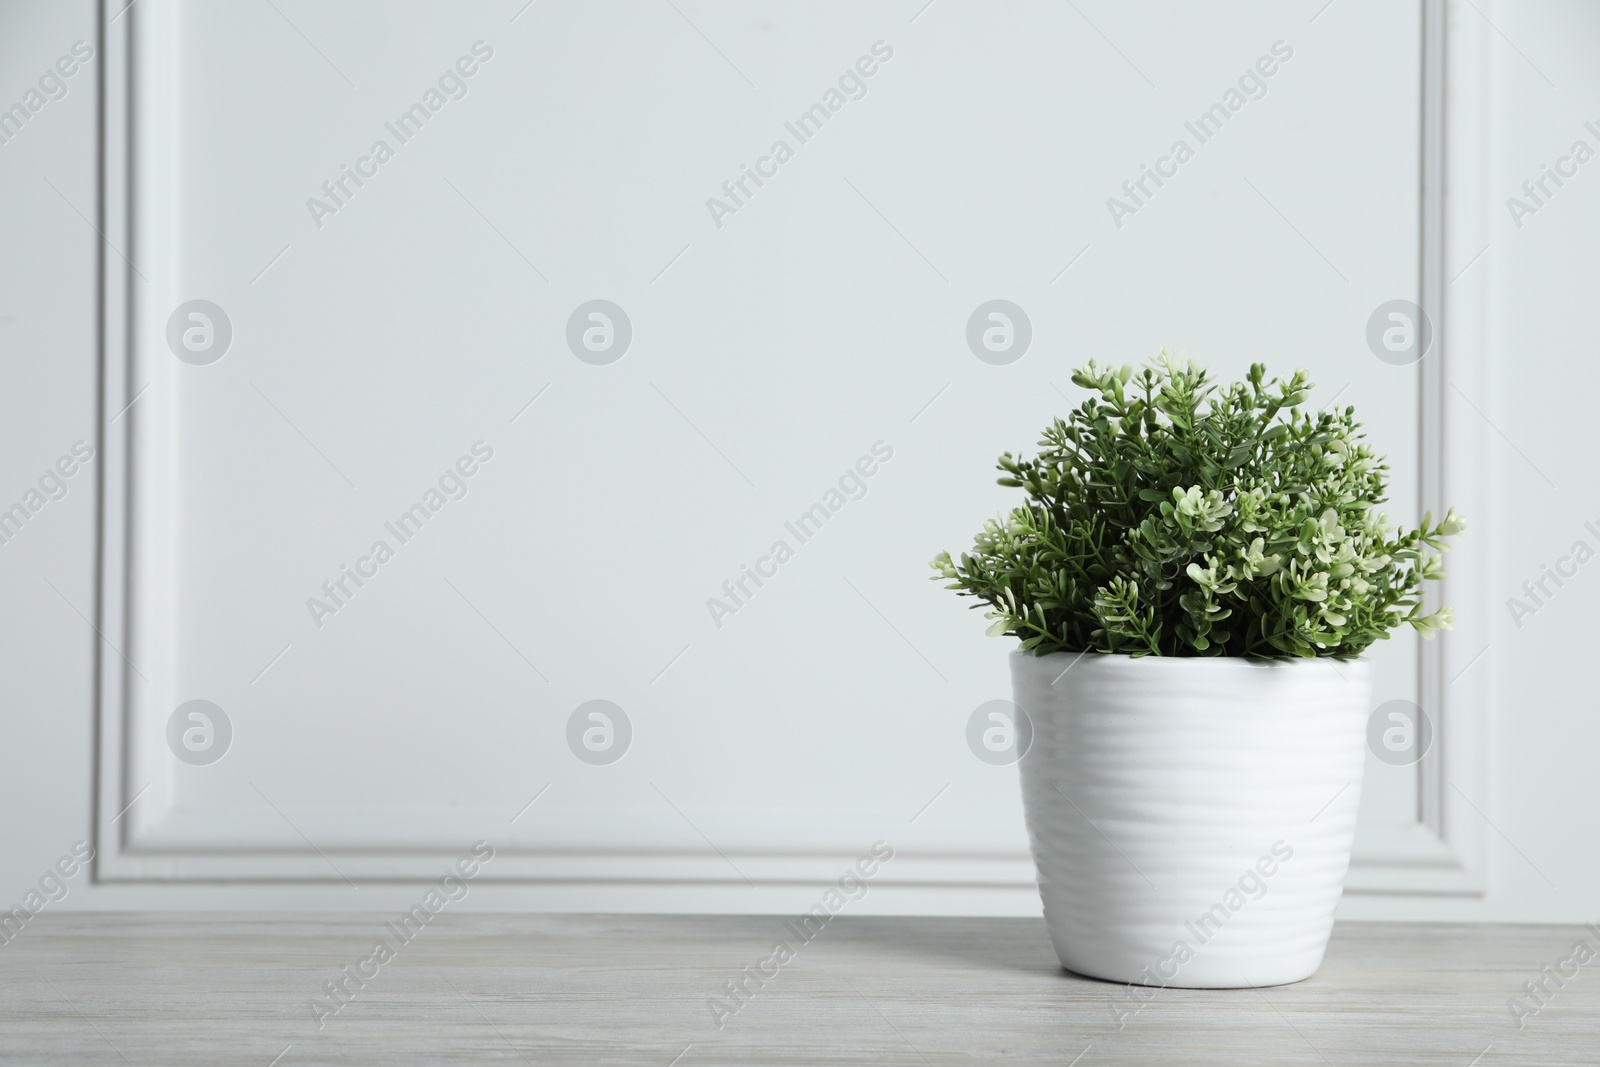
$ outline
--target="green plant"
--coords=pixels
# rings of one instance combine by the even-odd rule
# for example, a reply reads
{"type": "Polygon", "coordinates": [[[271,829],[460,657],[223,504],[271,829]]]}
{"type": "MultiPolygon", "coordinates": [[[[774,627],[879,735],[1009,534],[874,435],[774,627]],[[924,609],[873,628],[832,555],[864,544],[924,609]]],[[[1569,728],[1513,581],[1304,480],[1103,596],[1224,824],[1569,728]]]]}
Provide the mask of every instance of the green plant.
{"type": "Polygon", "coordinates": [[[1013,635],[1036,654],[1085,651],[1172,656],[1354,656],[1405,622],[1428,637],[1452,624],[1450,608],[1423,614],[1421,582],[1440,577],[1444,540],[1465,528],[1452,509],[1436,526],[1429,513],[1418,530],[1396,531],[1375,507],[1386,500],[1386,465],[1367,448],[1352,409],[1311,414],[1299,409],[1312,386],[1303,370],[1286,381],[1267,379],[1264,365],[1252,365],[1247,380],[1220,389],[1200,367],[1164,352],[1141,372],[1086,367],[1073,374],[1073,383],[1098,394],[1046,429],[1037,458],[1000,457],[1001,485],[1026,489],[1028,502],[987,523],[957,564],[946,551],[932,561],[937,580],[989,607],[990,636],[1013,635]]]}

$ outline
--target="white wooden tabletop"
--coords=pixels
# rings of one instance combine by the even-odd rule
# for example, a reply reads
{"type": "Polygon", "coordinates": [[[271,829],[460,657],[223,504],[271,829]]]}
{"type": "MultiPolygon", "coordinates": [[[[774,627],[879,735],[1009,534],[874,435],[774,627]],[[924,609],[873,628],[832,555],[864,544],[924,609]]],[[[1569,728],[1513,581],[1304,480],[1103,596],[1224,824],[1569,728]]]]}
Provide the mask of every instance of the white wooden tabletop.
{"type": "Polygon", "coordinates": [[[1299,985],[1256,991],[1140,990],[1076,977],[1058,968],[1039,920],[838,917],[806,942],[785,918],[443,914],[405,941],[391,926],[394,916],[272,916],[60,913],[41,915],[0,948],[0,1061],[8,1064],[253,1065],[444,1063],[701,1065],[706,1064],[1156,1064],[1591,1065],[1600,1063],[1600,963],[1577,961],[1574,945],[1600,946],[1600,937],[1580,927],[1341,924],[1319,975],[1299,985]],[[326,984],[342,979],[350,993],[329,998],[326,984]],[[793,949],[792,959],[772,956],[778,941],[793,949]],[[1527,1008],[1514,1018],[1513,996],[1527,1008]]]}

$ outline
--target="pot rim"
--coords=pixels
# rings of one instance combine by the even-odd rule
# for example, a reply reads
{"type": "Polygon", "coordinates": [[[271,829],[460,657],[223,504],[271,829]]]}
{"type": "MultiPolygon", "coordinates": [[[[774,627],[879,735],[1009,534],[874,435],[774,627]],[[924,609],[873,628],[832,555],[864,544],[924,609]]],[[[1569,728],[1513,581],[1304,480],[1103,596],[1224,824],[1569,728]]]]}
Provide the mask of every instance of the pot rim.
{"type": "Polygon", "coordinates": [[[1088,665],[1105,669],[1144,670],[1265,670],[1308,669],[1326,667],[1363,671],[1371,669],[1371,661],[1364,656],[1350,657],[1323,656],[1311,657],[1172,656],[1148,655],[1137,657],[1121,653],[1078,652],[1057,651],[1038,656],[1030,651],[1014,649],[1007,654],[1014,661],[1059,664],[1065,659],[1075,659],[1072,670],[1082,665],[1075,661],[1086,660],[1088,665]]]}

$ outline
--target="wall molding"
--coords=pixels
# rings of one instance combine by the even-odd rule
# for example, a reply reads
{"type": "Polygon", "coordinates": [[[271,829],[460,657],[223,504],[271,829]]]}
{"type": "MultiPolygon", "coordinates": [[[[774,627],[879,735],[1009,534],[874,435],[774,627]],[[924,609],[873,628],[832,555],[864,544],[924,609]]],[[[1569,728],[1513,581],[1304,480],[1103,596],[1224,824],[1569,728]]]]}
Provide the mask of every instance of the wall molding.
{"type": "MultiPolygon", "coordinates": [[[[270,809],[206,811],[178,807],[173,766],[163,743],[165,716],[176,703],[164,635],[172,633],[173,486],[160,472],[173,454],[174,360],[149,357],[165,323],[151,312],[153,294],[172,292],[178,275],[177,244],[160,237],[178,231],[176,123],[179,65],[152,60],[175,48],[177,12],[172,5],[141,5],[113,19],[101,2],[102,72],[101,209],[106,237],[141,266],[138,272],[119,255],[102,255],[102,401],[105,412],[126,412],[104,429],[101,497],[96,835],[98,880],[230,882],[425,879],[505,815],[468,812],[418,824],[412,837],[396,836],[394,813],[291,809],[307,826],[339,828],[313,845],[270,809]]],[[[1481,396],[1485,381],[1490,266],[1484,262],[1452,279],[1488,240],[1488,41],[1480,18],[1450,18],[1450,0],[1424,0],[1420,292],[1435,327],[1434,347],[1421,363],[1420,491],[1426,507],[1448,500],[1470,517],[1486,516],[1484,437],[1454,391],[1481,396]]],[[[1488,552],[1468,536],[1437,593],[1459,613],[1456,633],[1421,647],[1419,693],[1436,726],[1434,747],[1420,767],[1417,824],[1363,830],[1346,888],[1358,894],[1482,894],[1485,890],[1488,798],[1486,677],[1488,552]]],[[[726,823],[727,855],[707,854],[703,842],[680,826],[665,836],[656,827],[627,839],[582,825],[558,829],[534,821],[495,840],[500,857],[485,878],[526,883],[633,885],[788,885],[827,881],[871,842],[822,833],[801,849],[762,850],[771,822],[726,823]]],[[[911,838],[882,883],[1032,895],[1034,867],[1018,841],[992,842],[975,826],[924,850],[911,838]]]]}
{"type": "MultiPolygon", "coordinates": [[[[1439,516],[1451,504],[1483,530],[1489,510],[1482,473],[1487,464],[1482,430],[1456,392],[1479,395],[1487,376],[1487,309],[1490,299],[1490,264],[1465,269],[1489,242],[1488,143],[1491,69],[1484,20],[1459,11],[1459,0],[1424,0],[1423,16],[1420,303],[1435,327],[1433,348],[1422,361],[1420,436],[1422,506],[1439,516]]],[[[1482,895],[1487,889],[1487,826],[1480,811],[1488,807],[1486,664],[1481,661],[1489,642],[1488,550],[1483,537],[1468,535],[1451,551],[1445,578],[1429,591],[1431,605],[1451,604],[1457,613],[1456,631],[1421,646],[1419,701],[1435,722],[1435,744],[1419,766],[1419,823],[1393,840],[1367,840],[1355,856],[1347,888],[1354,892],[1482,895]]]]}

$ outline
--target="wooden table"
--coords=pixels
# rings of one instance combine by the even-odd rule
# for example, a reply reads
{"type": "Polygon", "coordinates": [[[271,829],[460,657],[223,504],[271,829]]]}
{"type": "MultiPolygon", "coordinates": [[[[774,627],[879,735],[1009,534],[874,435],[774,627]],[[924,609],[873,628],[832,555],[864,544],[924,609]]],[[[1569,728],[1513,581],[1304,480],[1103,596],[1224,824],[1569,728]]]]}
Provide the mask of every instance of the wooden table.
{"type": "Polygon", "coordinates": [[[1346,924],[1338,927],[1321,974],[1302,984],[1259,991],[1141,990],[1079,978],[1058,968],[1039,920],[837,917],[806,943],[781,918],[446,914],[405,941],[385,926],[394,916],[43,914],[0,949],[0,1062],[131,1065],[472,1063],[697,1065],[704,1064],[1156,1064],[1591,1065],[1600,1063],[1600,958],[1557,982],[1552,976],[1580,938],[1600,951],[1600,938],[1578,927],[1346,924]],[[1506,1002],[1541,977],[1550,992],[1519,1028],[1506,1002]],[[796,950],[790,960],[765,962],[780,939],[796,950]],[[342,977],[351,994],[329,999],[324,984],[342,977]],[[372,952],[380,938],[395,949],[387,962],[372,952]],[[743,979],[749,992],[730,998],[725,984],[743,979]]]}

